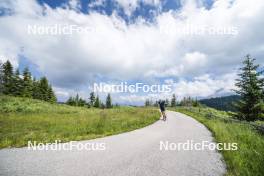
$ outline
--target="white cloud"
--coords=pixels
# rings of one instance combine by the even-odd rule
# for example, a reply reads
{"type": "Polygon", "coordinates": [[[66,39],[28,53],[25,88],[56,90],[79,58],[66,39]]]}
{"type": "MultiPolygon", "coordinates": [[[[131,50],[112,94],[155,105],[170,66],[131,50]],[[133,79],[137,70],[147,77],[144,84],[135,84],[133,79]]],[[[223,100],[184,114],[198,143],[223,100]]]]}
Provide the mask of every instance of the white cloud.
{"type": "Polygon", "coordinates": [[[97,0],[95,1],[91,2],[87,5],[91,8],[100,6],[104,6],[105,4],[105,0],[97,0]]]}
{"type": "Polygon", "coordinates": [[[69,0],[68,5],[71,9],[78,11],[80,11],[81,7],[81,3],[80,0],[69,0]]]}
{"type": "Polygon", "coordinates": [[[174,89],[173,93],[175,93],[178,98],[181,99],[184,97],[189,96],[194,97],[203,98],[211,96],[215,96],[223,94],[231,94],[235,88],[234,82],[236,78],[236,73],[229,73],[221,76],[215,77],[212,76],[207,74],[196,77],[192,81],[188,81],[183,79],[173,84],[174,89]]]}
{"type": "Polygon", "coordinates": [[[124,10],[126,14],[130,16],[133,11],[138,7],[138,4],[139,0],[116,0],[116,1],[124,10]]]}
{"type": "Polygon", "coordinates": [[[131,16],[132,13],[138,8],[140,3],[141,3],[153,6],[159,7],[161,4],[160,0],[114,0],[123,8],[126,15],[131,16]]]}

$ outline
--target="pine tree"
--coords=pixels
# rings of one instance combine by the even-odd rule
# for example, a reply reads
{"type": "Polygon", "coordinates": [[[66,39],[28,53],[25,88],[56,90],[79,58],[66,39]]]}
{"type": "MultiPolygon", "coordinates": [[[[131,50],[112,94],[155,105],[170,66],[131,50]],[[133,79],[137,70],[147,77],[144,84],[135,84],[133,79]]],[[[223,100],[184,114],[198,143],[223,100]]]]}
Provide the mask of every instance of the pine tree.
{"type": "Polygon", "coordinates": [[[33,98],[32,97],[33,86],[31,74],[28,68],[26,67],[23,72],[23,84],[22,93],[21,93],[23,97],[33,98]]]}
{"type": "Polygon", "coordinates": [[[84,99],[80,98],[78,102],[78,106],[81,106],[82,107],[86,105],[86,101],[84,99]]]}
{"type": "Polygon", "coordinates": [[[13,95],[16,96],[20,96],[22,95],[23,81],[20,77],[20,74],[19,69],[17,69],[14,76],[14,86],[13,95]]]}
{"type": "Polygon", "coordinates": [[[37,99],[41,98],[40,97],[40,85],[38,84],[40,84],[38,80],[37,81],[35,77],[34,76],[32,83],[32,98],[37,99]]]}
{"type": "Polygon", "coordinates": [[[10,60],[6,61],[7,62],[3,64],[3,93],[7,95],[11,95],[13,94],[14,84],[13,65],[12,67],[12,64],[8,61],[10,60]]]}
{"type": "Polygon", "coordinates": [[[75,105],[75,102],[73,97],[71,95],[68,100],[67,99],[66,104],[73,106],[75,105]]]}
{"type": "Polygon", "coordinates": [[[48,92],[48,101],[52,103],[54,103],[58,100],[57,99],[53,90],[51,86],[52,85],[49,85],[48,92]]]}
{"type": "Polygon", "coordinates": [[[39,98],[37,98],[41,100],[48,101],[49,99],[48,92],[49,86],[48,81],[46,77],[42,77],[40,80],[39,85],[39,98]]]}
{"type": "Polygon", "coordinates": [[[90,101],[90,105],[93,106],[94,106],[95,99],[95,95],[93,91],[92,93],[91,91],[89,99],[90,101]]]}
{"type": "Polygon", "coordinates": [[[145,104],[146,108],[148,106],[150,106],[150,100],[148,99],[146,99],[145,104]]]}
{"type": "Polygon", "coordinates": [[[197,98],[194,100],[192,100],[192,106],[194,107],[198,107],[199,106],[199,102],[198,102],[197,98]]]}
{"type": "Polygon", "coordinates": [[[75,106],[79,106],[79,95],[77,94],[74,100],[75,104],[75,106]]]}
{"type": "Polygon", "coordinates": [[[263,78],[259,78],[262,73],[263,72],[258,72],[259,65],[254,64],[255,60],[256,59],[252,59],[248,54],[243,62],[244,65],[241,69],[240,67],[241,73],[238,74],[240,78],[235,81],[237,81],[235,85],[237,86],[238,90],[235,90],[236,93],[241,96],[241,100],[236,104],[237,113],[233,116],[241,120],[252,121],[263,118],[263,90],[264,82],[263,78]]]}
{"type": "Polygon", "coordinates": [[[180,105],[182,106],[186,106],[187,103],[185,102],[187,102],[186,97],[182,97],[184,98],[180,101],[180,105]]]}
{"type": "Polygon", "coordinates": [[[174,93],[171,100],[171,107],[175,107],[176,105],[176,97],[174,93]]]}
{"type": "Polygon", "coordinates": [[[187,106],[192,106],[193,102],[192,98],[189,96],[187,99],[187,106]]]}
{"type": "Polygon", "coordinates": [[[99,108],[100,107],[100,103],[99,96],[97,95],[94,103],[94,107],[99,108]]]}
{"type": "Polygon", "coordinates": [[[111,97],[109,92],[106,99],[106,108],[112,108],[112,102],[111,97]]]}
{"type": "Polygon", "coordinates": [[[3,83],[4,75],[4,71],[3,73],[4,69],[3,71],[3,65],[1,61],[0,62],[0,95],[3,94],[3,90],[4,86],[3,88],[4,81],[3,83]]]}

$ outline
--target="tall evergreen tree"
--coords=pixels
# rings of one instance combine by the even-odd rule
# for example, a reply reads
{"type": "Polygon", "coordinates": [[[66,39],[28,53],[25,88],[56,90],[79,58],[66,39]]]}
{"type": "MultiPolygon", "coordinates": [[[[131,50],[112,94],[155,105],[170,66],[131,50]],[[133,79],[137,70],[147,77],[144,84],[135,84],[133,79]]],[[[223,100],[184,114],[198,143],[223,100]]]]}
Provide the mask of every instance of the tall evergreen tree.
{"type": "Polygon", "coordinates": [[[90,105],[93,106],[94,106],[95,98],[95,94],[96,93],[92,92],[91,91],[89,99],[90,101],[90,105]]]}
{"type": "Polygon", "coordinates": [[[42,77],[40,80],[39,85],[39,97],[38,99],[46,101],[49,101],[48,95],[48,91],[49,87],[48,81],[46,77],[42,77]]]}
{"type": "Polygon", "coordinates": [[[112,108],[112,102],[110,93],[108,93],[106,100],[106,108],[112,108]]]}
{"type": "Polygon", "coordinates": [[[187,101],[186,97],[182,97],[184,98],[180,101],[180,105],[183,106],[187,106],[187,101]]]}
{"type": "Polygon", "coordinates": [[[176,97],[174,93],[172,96],[171,103],[171,107],[175,107],[176,105],[176,97]]]}
{"type": "Polygon", "coordinates": [[[75,101],[73,97],[71,95],[68,100],[67,99],[66,104],[73,106],[75,105],[75,101]]]}
{"type": "Polygon", "coordinates": [[[80,100],[79,94],[77,94],[74,99],[74,106],[79,106],[79,98],[80,100]]]}
{"type": "Polygon", "coordinates": [[[32,91],[32,98],[37,99],[41,98],[40,97],[40,88],[39,81],[35,79],[37,78],[34,77],[32,83],[32,88],[33,86],[32,91]]]}
{"type": "Polygon", "coordinates": [[[263,93],[264,79],[259,77],[262,73],[263,72],[258,72],[259,65],[254,64],[255,60],[255,59],[251,58],[248,54],[243,62],[244,67],[240,68],[241,72],[238,75],[240,78],[235,81],[237,81],[235,85],[237,86],[238,90],[235,90],[236,93],[241,96],[241,100],[236,104],[237,112],[234,116],[239,119],[249,121],[253,121],[257,119],[263,118],[263,93]]]}
{"type": "Polygon", "coordinates": [[[3,93],[7,95],[12,95],[13,93],[14,86],[14,82],[13,67],[9,60],[7,61],[3,64],[3,93]]]}
{"type": "Polygon", "coordinates": [[[48,101],[52,103],[54,103],[58,100],[57,99],[51,85],[49,85],[48,92],[48,101]]]}
{"type": "Polygon", "coordinates": [[[19,69],[17,69],[14,76],[14,86],[13,95],[16,96],[21,96],[22,92],[23,85],[23,81],[20,77],[20,74],[19,69]]]}
{"type": "Polygon", "coordinates": [[[23,84],[22,93],[21,93],[23,97],[25,97],[32,98],[33,84],[31,74],[28,68],[26,67],[23,72],[23,84]]]}
{"type": "Polygon", "coordinates": [[[145,104],[146,107],[151,105],[151,103],[149,99],[146,99],[145,104]]]}
{"type": "Polygon", "coordinates": [[[85,106],[86,105],[86,101],[84,99],[80,98],[78,102],[78,106],[85,106]]]}
{"type": "Polygon", "coordinates": [[[75,104],[75,106],[79,106],[79,95],[77,94],[74,100],[75,104]]]}
{"type": "Polygon", "coordinates": [[[192,100],[193,103],[192,104],[193,107],[198,107],[199,105],[199,103],[196,96],[195,100],[192,100]]]}
{"type": "Polygon", "coordinates": [[[99,96],[97,95],[94,103],[94,107],[99,108],[100,107],[100,103],[99,96]]]}
{"type": "Polygon", "coordinates": [[[3,86],[4,82],[3,81],[4,77],[3,66],[2,62],[0,60],[0,95],[3,94],[3,89],[4,87],[3,86]]]}

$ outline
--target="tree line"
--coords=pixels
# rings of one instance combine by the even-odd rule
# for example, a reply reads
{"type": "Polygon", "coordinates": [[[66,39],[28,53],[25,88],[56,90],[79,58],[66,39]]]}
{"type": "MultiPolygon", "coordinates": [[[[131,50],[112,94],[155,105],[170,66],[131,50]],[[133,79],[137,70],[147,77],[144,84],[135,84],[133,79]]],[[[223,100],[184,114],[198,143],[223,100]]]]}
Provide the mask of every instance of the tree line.
{"type": "MultiPolygon", "coordinates": [[[[51,85],[46,77],[41,77],[39,80],[33,77],[27,66],[23,71],[21,75],[19,69],[14,70],[13,64],[8,60],[4,63],[0,63],[0,95],[7,95],[19,97],[23,97],[37,99],[53,103],[55,103],[57,100],[56,96],[53,90],[51,85]]],[[[78,94],[74,97],[71,96],[65,103],[72,106],[83,106],[99,108],[111,108],[113,107],[112,103],[112,99],[110,94],[107,95],[105,103],[100,99],[98,95],[96,97],[94,92],[90,93],[89,101],[86,101],[79,96],[78,94]]]]}
{"type": "Polygon", "coordinates": [[[107,108],[111,108],[113,107],[112,100],[110,93],[108,93],[106,99],[105,103],[102,101],[101,100],[97,94],[96,97],[94,92],[91,92],[88,101],[86,101],[79,96],[78,93],[74,98],[73,96],[69,97],[69,98],[66,102],[66,104],[73,106],[80,106],[85,107],[85,106],[89,108],[93,107],[96,108],[103,108],[101,109],[107,108]]]}
{"type": "MultiPolygon", "coordinates": [[[[177,102],[176,96],[177,95],[173,94],[171,99],[169,100],[170,99],[165,99],[165,106],[168,107],[185,106],[192,106],[196,107],[200,105],[199,100],[198,102],[197,97],[196,99],[189,97],[191,96],[187,97],[184,97],[182,100],[178,101],[177,102]]],[[[158,103],[159,100],[154,101],[154,102],[150,99],[146,99],[145,104],[145,106],[154,106],[158,107],[159,106],[158,103]]]]}
{"type": "Polygon", "coordinates": [[[49,102],[54,103],[58,100],[57,99],[51,85],[46,77],[41,77],[38,81],[36,78],[32,78],[31,72],[29,71],[28,67],[25,68],[21,75],[19,69],[17,69],[14,73],[14,69],[13,66],[10,61],[7,60],[5,63],[0,63],[0,94],[7,95],[37,99],[49,102]]]}

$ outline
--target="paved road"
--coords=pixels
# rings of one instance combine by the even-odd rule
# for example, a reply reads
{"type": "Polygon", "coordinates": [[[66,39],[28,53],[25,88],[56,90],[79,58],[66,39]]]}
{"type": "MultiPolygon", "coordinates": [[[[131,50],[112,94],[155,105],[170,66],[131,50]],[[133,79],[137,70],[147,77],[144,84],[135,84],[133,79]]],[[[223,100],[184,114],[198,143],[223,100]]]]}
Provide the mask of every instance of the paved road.
{"type": "MultiPolygon", "coordinates": [[[[21,176],[33,176],[44,175],[55,176],[59,175],[74,176],[91,176],[95,175],[104,176],[159,176],[168,175],[173,176],[192,175],[223,175],[225,172],[225,166],[219,153],[208,149],[200,151],[195,150],[187,151],[182,148],[178,150],[174,148],[177,143],[185,143],[192,139],[194,143],[200,143],[203,141],[213,141],[211,134],[204,126],[188,116],[179,113],[171,112],[167,112],[169,119],[165,122],[161,120],[147,127],[130,132],[108,137],[92,140],[83,141],[78,143],[94,145],[97,144],[105,145],[106,150],[98,150],[94,151],[84,150],[79,150],[75,149],[70,151],[31,151],[26,148],[12,149],[4,149],[0,150],[0,175],[21,176]],[[160,151],[160,142],[167,142],[171,145],[171,150],[164,150],[164,145],[160,151]]],[[[95,149],[101,149],[104,147],[101,146],[95,149]]]]}

